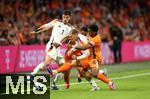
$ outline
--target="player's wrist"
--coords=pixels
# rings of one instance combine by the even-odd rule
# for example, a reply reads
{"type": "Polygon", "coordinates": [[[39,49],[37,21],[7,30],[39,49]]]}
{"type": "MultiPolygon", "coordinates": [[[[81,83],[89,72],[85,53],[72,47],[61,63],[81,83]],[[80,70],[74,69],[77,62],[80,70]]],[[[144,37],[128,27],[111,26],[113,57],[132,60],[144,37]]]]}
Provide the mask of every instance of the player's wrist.
{"type": "Polygon", "coordinates": [[[31,32],[29,33],[31,34],[35,34],[37,32],[33,31],[31,32]]]}

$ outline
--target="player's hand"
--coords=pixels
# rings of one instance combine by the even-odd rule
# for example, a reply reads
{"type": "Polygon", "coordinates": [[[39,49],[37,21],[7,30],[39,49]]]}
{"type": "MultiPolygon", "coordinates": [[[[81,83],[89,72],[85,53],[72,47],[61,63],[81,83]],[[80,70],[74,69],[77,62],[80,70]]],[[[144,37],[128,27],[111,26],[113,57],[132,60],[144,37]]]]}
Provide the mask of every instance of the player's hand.
{"type": "Polygon", "coordinates": [[[72,60],[71,63],[71,65],[76,66],[77,60],[72,60]]]}
{"type": "Polygon", "coordinates": [[[77,60],[77,56],[75,55],[73,55],[71,56],[73,60],[77,60]]]}
{"type": "Polygon", "coordinates": [[[71,50],[69,50],[67,53],[68,57],[69,56],[74,52],[71,50]]]}
{"type": "Polygon", "coordinates": [[[35,31],[31,31],[33,32],[30,32],[30,34],[35,34],[35,31]]]}
{"type": "Polygon", "coordinates": [[[66,54],[68,55],[66,56],[68,56],[72,55],[71,54],[70,50],[69,52],[68,50],[66,54]]]}

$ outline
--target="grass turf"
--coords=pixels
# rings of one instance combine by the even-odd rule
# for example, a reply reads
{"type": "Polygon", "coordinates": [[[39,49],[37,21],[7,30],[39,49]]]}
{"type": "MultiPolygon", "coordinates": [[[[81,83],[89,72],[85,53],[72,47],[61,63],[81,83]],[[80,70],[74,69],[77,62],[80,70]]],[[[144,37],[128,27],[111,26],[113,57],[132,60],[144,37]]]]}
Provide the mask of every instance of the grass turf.
{"type": "MultiPolygon", "coordinates": [[[[94,92],[90,91],[91,87],[88,83],[73,85],[71,85],[69,90],[64,89],[63,85],[62,87],[61,85],[60,90],[56,91],[50,91],[43,95],[37,95],[33,94],[27,95],[28,94],[22,95],[19,94],[15,95],[12,94],[8,95],[4,95],[0,94],[0,98],[3,99],[50,99],[48,98],[53,99],[135,99],[150,99],[150,75],[144,75],[146,76],[141,76],[130,78],[119,79],[115,79],[114,81],[116,85],[116,90],[114,91],[110,91],[107,85],[100,81],[101,82],[97,82],[98,85],[101,89],[98,91],[94,92]]],[[[101,67],[103,68],[107,68],[109,74],[109,78],[113,78],[125,76],[133,75],[137,74],[150,73],[150,62],[141,62],[139,63],[133,63],[119,64],[104,66],[101,67]]],[[[76,83],[77,81],[76,74],[76,70],[73,69],[72,71],[71,78],[71,83],[76,83]]],[[[63,84],[64,82],[62,79],[59,83],[59,84],[63,84]]],[[[6,90],[1,89],[0,88],[0,92],[3,90],[3,92],[6,90]]],[[[86,82],[85,80],[82,82],[86,82]]]]}
{"type": "MultiPolygon", "coordinates": [[[[72,85],[69,90],[64,89],[64,87],[60,87],[60,90],[56,91],[51,91],[50,94],[50,99],[101,99],[135,99],[150,99],[150,75],[144,75],[146,76],[141,76],[130,78],[120,79],[114,80],[114,81],[116,85],[116,89],[115,91],[111,91],[109,90],[107,85],[100,81],[101,82],[97,82],[98,85],[101,89],[99,91],[95,91],[95,92],[90,91],[91,86],[87,83],[82,84],[72,85]]],[[[109,78],[119,77],[131,75],[147,73],[150,73],[150,62],[144,62],[140,63],[134,63],[120,64],[107,66],[101,67],[103,68],[107,68],[109,73],[109,78]]],[[[77,82],[76,79],[77,78],[71,78],[71,82],[77,82]]],[[[61,84],[64,82],[62,81],[61,80],[59,84],[61,84]]],[[[75,72],[76,71],[73,71],[73,75],[75,72]]]]}

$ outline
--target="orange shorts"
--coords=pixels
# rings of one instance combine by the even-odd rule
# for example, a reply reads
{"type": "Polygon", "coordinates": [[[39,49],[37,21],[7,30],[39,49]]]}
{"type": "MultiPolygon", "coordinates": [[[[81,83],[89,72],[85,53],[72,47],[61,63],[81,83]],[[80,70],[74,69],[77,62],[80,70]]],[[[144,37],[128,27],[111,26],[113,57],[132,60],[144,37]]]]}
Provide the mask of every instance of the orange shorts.
{"type": "Polygon", "coordinates": [[[100,68],[100,66],[102,62],[102,60],[95,59],[91,59],[89,62],[90,68],[100,68]]]}
{"type": "Polygon", "coordinates": [[[89,56],[88,58],[81,60],[80,59],[80,63],[84,69],[90,67],[89,63],[91,59],[89,56]]]}

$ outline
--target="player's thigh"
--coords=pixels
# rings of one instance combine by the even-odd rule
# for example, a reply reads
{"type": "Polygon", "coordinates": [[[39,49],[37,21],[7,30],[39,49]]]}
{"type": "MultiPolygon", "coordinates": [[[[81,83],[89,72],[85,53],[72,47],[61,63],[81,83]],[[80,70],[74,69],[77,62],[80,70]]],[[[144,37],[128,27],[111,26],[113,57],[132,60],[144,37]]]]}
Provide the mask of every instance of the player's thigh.
{"type": "Polygon", "coordinates": [[[63,65],[65,62],[65,60],[63,56],[64,55],[58,54],[55,61],[57,61],[55,62],[59,64],[59,67],[63,65]]]}
{"type": "Polygon", "coordinates": [[[47,66],[51,61],[55,61],[56,59],[57,54],[56,49],[52,48],[54,49],[49,50],[46,52],[46,56],[44,62],[47,66]]]}
{"type": "Polygon", "coordinates": [[[43,63],[46,65],[50,64],[50,63],[53,59],[49,56],[47,55],[45,58],[43,63]]]}
{"type": "Polygon", "coordinates": [[[97,76],[99,69],[99,61],[98,63],[97,59],[91,59],[89,63],[92,74],[94,77],[98,77],[97,76]]]}
{"type": "Polygon", "coordinates": [[[89,62],[90,68],[94,68],[92,67],[96,68],[99,68],[100,66],[99,65],[99,61],[96,59],[91,59],[89,62]]]}
{"type": "Polygon", "coordinates": [[[92,76],[92,72],[88,69],[84,70],[86,69],[82,70],[85,72],[85,78],[91,78],[92,76]]]}

